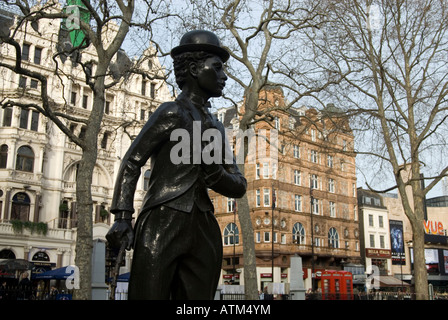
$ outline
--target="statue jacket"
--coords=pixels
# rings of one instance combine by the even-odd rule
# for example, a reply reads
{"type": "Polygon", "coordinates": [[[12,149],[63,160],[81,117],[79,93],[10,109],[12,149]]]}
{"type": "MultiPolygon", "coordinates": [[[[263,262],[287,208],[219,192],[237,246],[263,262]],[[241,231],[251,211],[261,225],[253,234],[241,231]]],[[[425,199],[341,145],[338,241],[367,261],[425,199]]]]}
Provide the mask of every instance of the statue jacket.
{"type": "MultiPolygon", "coordinates": [[[[204,170],[204,163],[192,158],[198,154],[192,149],[199,146],[194,144],[195,126],[201,123],[201,135],[208,126],[221,133],[223,148],[230,148],[226,142],[224,126],[216,119],[212,117],[210,125],[205,125],[204,118],[199,109],[182,93],[175,101],[163,103],[150,117],[145,125],[130,147],[122,160],[117,176],[112,203],[110,210],[113,214],[122,211],[134,212],[133,202],[137,183],[141,175],[141,169],[150,158],[151,168],[151,173],[149,181],[149,187],[143,201],[141,212],[145,212],[157,206],[164,205],[180,211],[191,212],[195,203],[203,211],[213,211],[213,206],[208,195],[208,188],[228,197],[235,198],[241,198],[246,192],[247,182],[239,170],[233,156],[230,162],[223,159],[220,164],[207,167],[211,170],[204,170]],[[173,139],[172,134],[176,129],[180,129],[190,137],[190,152],[182,155],[184,161],[173,160],[173,149],[179,146],[179,139],[173,139]]],[[[223,150],[222,154],[223,158],[228,151],[223,150]]]]}

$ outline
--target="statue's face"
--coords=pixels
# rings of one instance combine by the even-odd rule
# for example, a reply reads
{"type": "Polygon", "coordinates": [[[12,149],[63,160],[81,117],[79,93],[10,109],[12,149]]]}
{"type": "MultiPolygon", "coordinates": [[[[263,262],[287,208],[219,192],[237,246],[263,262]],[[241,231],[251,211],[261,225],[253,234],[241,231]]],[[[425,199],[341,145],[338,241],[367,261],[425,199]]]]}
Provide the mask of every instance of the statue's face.
{"type": "Polygon", "coordinates": [[[223,64],[222,60],[218,56],[214,56],[206,59],[202,66],[199,66],[197,70],[197,75],[198,87],[206,94],[211,97],[218,97],[222,95],[223,87],[224,89],[227,77],[224,71],[223,64]]]}

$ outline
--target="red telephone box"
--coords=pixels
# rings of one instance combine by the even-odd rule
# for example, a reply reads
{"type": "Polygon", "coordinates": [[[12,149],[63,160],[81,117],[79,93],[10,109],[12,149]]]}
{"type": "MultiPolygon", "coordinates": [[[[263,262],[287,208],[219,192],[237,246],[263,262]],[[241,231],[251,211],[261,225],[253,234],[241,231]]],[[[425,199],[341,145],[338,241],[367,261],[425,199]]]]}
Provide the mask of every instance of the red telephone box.
{"type": "Polygon", "coordinates": [[[321,278],[322,288],[322,300],[353,300],[353,278],[351,273],[347,271],[326,270],[322,274],[321,278]]]}

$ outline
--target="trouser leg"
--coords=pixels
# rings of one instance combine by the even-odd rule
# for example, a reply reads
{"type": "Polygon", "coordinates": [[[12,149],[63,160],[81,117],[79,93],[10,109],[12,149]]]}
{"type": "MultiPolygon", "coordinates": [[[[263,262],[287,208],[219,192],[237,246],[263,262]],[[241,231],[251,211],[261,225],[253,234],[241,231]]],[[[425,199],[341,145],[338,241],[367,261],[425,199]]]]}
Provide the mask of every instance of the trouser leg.
{"type": "Polygon", "coordinates": [[[210,213],[201,212],[195,207],[192,213],[180,212],[163,206],[153,210],[141,219],[136,227],[136,237],[129,289],[129,299],[184,299],[212,299],[219,279],[222,257],[222,245],[219,226],[214,216],[210,213]]]}
{"type": "Polygon", "coordinates": [[[214,298],[215,292],[218,284],[221,271],[222,255],[222,243],[220,229],[215,217],[210,213],[205,213],[195,209],[192,214],[196,223],[195,228],[191,231],[195,232],[192,238],[192,245],[187,255],[179,260],[177,271],[175,275],[175,282],[173,288],[173,299],[184,300],[209,300],[214,298]]]}

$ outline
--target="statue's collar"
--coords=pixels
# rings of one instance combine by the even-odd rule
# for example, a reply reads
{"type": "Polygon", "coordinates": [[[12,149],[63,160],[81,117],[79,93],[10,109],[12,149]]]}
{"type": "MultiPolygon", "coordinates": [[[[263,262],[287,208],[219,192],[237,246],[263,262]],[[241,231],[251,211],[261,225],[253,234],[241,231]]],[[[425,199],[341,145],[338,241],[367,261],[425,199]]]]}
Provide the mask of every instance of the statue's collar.
{"type": "Polygon", "coordinates": [[[178,96],[178,100],[188,101],[195,107],[201,111],[207,113],[209,108],[211,108],[211,105],[209,101],[204,99],[204,98],[194,94],[194,93],[187,94],[183,92],[178,96]]]}

